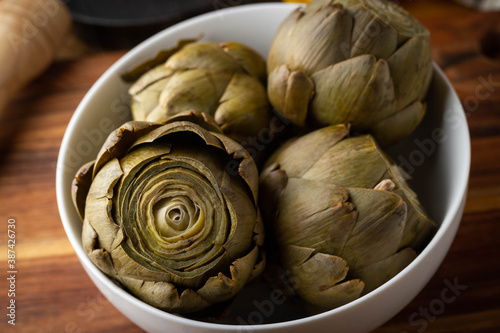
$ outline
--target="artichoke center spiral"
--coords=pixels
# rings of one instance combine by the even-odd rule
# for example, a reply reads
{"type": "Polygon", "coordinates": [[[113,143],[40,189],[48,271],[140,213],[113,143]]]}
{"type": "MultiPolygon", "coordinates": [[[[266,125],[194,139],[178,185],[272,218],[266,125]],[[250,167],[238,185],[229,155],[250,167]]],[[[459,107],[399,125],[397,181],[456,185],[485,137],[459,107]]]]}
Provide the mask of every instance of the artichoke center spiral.
{"type": "Polygon", "coordinates": [[[181,196],[176,198],[166,198],[159,201],[154,205],[153,210],[155,224],[158,231],[163,237],[170,237],[176,235],[192,226],[193,222],[197,220],[199,215],[199,208],[195,207],[189,198],[181,196]]]}
{"type": "MultiPolygon", "coordinates": [[[[223,258],[224,244],[229,234],[230,221],[224,198],[217,188],[217,182],[204,164],[192,159],[185,159],[170,153],[166,159],[162,146],[147,145],[130,152],[122,162],[126,171],[120,183],[119,192],[116,198],[120,220],[126,235],[130,240],[129,246],[139,255],[141,264],[151,270],[167,271],[186,287],[196,286],[199,280],[193,276],[202,277],[210,272],[223,258]],[[181,277],[194,277],[187,282],[181,277]]],[[[180,147],[176,148],[178,154],[185,155],[180,147]]]]}
{"type": "Polygon", "coordinates": [[[185,221],[185,217],[184,210],[182,210],[178,208],[174,208],[168,212],[167,215],[169,220],[167,221],[175,223],[172,226],[178,230],[181,229],[185,229],[185,225],[183,225],[185,221]],[[176,228],[176,227],[180,227],[181,228],[176,228]],[[184,226],[184,228],[181,227],[184,226]],[[178,225],[176,224],[179,223],[178,225]]]}

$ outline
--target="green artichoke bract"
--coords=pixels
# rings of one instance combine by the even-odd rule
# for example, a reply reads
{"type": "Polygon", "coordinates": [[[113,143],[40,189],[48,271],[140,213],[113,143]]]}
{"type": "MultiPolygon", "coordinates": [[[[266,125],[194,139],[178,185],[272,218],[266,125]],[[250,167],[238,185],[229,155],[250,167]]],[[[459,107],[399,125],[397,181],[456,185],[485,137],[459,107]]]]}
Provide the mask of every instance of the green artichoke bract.
{"type": "Polygon", "coordinates": [[[429,33],[422,25],[399,6],[389,1],[379,0],[314,0],[304,8],[299,8],[290,14],[281,25],[272,43],[268,58],[268,97],[275,109],[298,126],[323,126],[350,122],[352,130],[372,134],[382,146],[400,141],[413,131],[423,118],[426,108],[423,102],[430,84],[433,71],[431,62],[429,33]]]}
{"type": "Polygon", "coordinates": [[[159,122],[163,122],[182,111],[195,110],[212,115],[224,133],[239,142],[245,141],[248,137],[256,134],[263,128],[269,127],[271,116],[271,110],[267,97],[265,85],[267,78],[265,60],[254,50],[242,44],[234,42],[217,43],[213,42],[183,42],[175,49],[161,53],[154,59],[131,71],[133,75],[125,75],[127,80],[139,79],[128,89],[132,99],[131,109],[134,120],[159,122]]]}
{"type": "Polygon", "coordinates": [[[378,147],[371,136],[348,137],[349,130],[347,125],[333,125],[319,129],[299,138],[289,140],[272,155],[261,175],[261,208],[265,222],[272,225],[283,266],[292,273],[296,293],[306,301],[322,308],[333,308],[351,301],[383,284],[409,264],[427,243],[435,231],[436,225],[425,214],[414,193],[409,187],[401,171],[378,147]]]}
{"type": "Polygon", "coordinates": [[[199,113],[187,112],[177,115],[162,125],[156,123],[133,121],[124,124],[109,135],[96,160],[82,167],[76,175],[73,185],[74,202],[83,220],[82,240],[84,249],[92,261],[107,275],[123,284],[136,297],[158,308],[177,313],[189,313],[232,298],[246,283],[258,275],[264,268],[262,223],[257,205],[258,172],[252,159],[240,145],[225,136],[209,116],[199,113]]]}

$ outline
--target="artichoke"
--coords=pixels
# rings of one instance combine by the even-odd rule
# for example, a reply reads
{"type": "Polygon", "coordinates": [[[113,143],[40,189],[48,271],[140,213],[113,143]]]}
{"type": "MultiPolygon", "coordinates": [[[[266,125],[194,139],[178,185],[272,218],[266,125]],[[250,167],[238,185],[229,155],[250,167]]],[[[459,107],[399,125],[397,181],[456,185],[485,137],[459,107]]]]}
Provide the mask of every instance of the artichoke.
{"type": "Polygon", "coordinates": [[[131,108],[133,119],[141,121],[164,122],[170,117],[183,111],[196,110],[211,115],[226,135],[241,143],[264,128],[268,128],[271,117],[271,110],[267,97],[265,85],[267,78],[265,60],[254,50],[242,44],[234,42],[217,43],[213,42],[193,42],[185,41],[171,51],[160,52],[156,58],[141,65],[130,72],[134,75],[125,75],[125,80],[133,80],[138,77],[129,90],[132,99],[131,108]]]}
{"type": "Polygon", "coordinates": [[[324,127],[298,138],[289,140],[270,157],[260,177],[261,185],[261,208],[265,222],[271,225],[284,269],[291,273],[294,282],[291,286],[302,299],[322,309],[329,309],[345,304],[376,288],[398,273],[412,261],[433,235],[437,225],[427,217],[414,192],[410,189],[402,172],[378,147],[370,135],[348,137],[349,127],[342,124],[324,127]]]}
{"type": "Polygon", "coordinates": [[[399,6],[389,1],[379,0],[314,0],[304,8],[299,8],[290,14],[281,25],[273,40],[268,57],[268,97],[273,107],[291,122],[299,126],[318,127],[342,123],[350,123],[353,131],[371,133],[382,147],[397,142],[410,134],[422,120],[426,107],[423,102],[431,80],[433,71],[431,63],[429,33],[422,25],[399,6]]]}
{"type": "Polygon", "coordinates": [[[185,112],[172,118],[164,124],[134,121],[127,122],[110,134],[95,160],[83,166],[78,172],[73,183],[73,200],[83,220],[82,240],[84,249],[96,266],[109,276],[119,282],[138,298],[158,308],[177,313],[191,313],[231,298],[249,281],[258,275],[264,268],[263,239],[262,223],[257,205],[258,173],[253,160],[241,146],[224,135],[213,119],[201,113],[185,112]]]}

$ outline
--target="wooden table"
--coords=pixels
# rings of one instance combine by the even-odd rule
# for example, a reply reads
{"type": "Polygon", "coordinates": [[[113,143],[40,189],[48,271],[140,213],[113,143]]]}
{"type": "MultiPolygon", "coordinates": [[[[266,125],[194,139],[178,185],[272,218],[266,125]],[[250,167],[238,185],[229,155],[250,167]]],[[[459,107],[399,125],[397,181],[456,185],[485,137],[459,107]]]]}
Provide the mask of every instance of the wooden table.
{"type": "MultiPolygon", "coordinates": [[[[13,327],[7,324],[8,289],[7,270],[7,225],[15,219],[16,233],[16,329],[21,332],[140,332],[138,328],[107,302],[86,275],[65,235],[56,206],[55,183],[55,165],[61,140],[70,118],[81,99],[98,77],[126,51],[95,51],[79,53],[68,60],[59,60],[40,77],[20,93],[0,118],[0,223],[3,227],[0,233],[0,315],[0,332],[11,331],[13,327]]],[[[500,332],[500,152],[500,13],[479,13],[445,0],[408,0],[402,4],[429,28],[432,36],[433,56],[450,79],[464,104],[468,117],[472,139],[472,164],[468,197],[464,216],[454,243],[440,268],[425,288],[408,306],[375,332],[500,332]],[[465,286],[451,303],[440,302],[446,285],[454,282],[465,286]],[[486,50],[481,49],[481,40],[486,40],[486,50]]]]}

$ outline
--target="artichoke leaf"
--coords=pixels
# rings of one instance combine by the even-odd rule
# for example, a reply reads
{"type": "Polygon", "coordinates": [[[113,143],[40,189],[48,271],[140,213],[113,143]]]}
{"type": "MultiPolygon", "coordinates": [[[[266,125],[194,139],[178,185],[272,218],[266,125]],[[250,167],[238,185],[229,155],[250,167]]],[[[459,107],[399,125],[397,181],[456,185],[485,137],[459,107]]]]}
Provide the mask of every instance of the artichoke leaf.
{"type": "Polygon", "coordinates": [[[96,159],[93,172],[93,178],[103,165],[114,158],[120,158],[126,154],[128,149],[131,144],[144,134],[162,125],[148,122],[138,121],[130,121],[123,124],[117,129],[110,133],[99,152],[96,159]]]}
{"type": "Polygon", "coordinates": [[[234,260],[230,267],[230,278],[220,272],[217,276],[210,277],[204,285],[204,286],[197,291],[200,296],[211,303],[214,303],[230,299],[247,283],[252,273],[258,258],[259,250],[256,245],[249,253],[238,259],[234,260]]]}
{"type": "Polygon", "coordinates": [[[261,83],[265,83],[267,79],[266,70],[266,63],[262,59],[260,55],[254,50],[240,43],[232,42],[224,42],[219,44],[219,45],[227,55],[228,54],[246,73],[255,78],[261,83]]]}
{"type": "Polygon", "coordinates": [[[233,261],[242,255],[244,251],[248,249],[253,241],[253,236],[255,228],[255,224],[257,219],[255,208],[252,202],[247,199],[243,199],[244,197],[248,198],[247,194],[243,192],[235,186],[232,191],[228,191],[228,187],[223,189],[226,200],[226,205],[232,220],[230,224],[229,234],[224,245],[224,249],[233,261]]]}
{"type": "Polygon", "coordinates": [[[411,247],[417,251],[423,250],[423,248],[434,234],[437,228],[436,223],[428,217],[424,208],[420,203],[415,192],[411,189],[406,181],[410,177],[404,173],[404,171],[386,157],[387,163],[389,167],[387,172],[387,176],[394,180],[398,187],[393,192],[397,194],[407,203],[407,220],[404,232],[401,240],[400,249],[407,247],[411,247]]]}
{"type": "Polygon", "coordinates": [[[175,133],[183,133],[183,135],[187,135],[191,132],[199,137],[204,141],[206,145],[211,146],[218,148],[222,148],[221,147],[220,141],[204,128],[189,121],[180,121],[172,123],[168,122],[162,126],[159,124],[157,125],[162,127],[151,130],[142,136],[137,139],[130,147],[131,150],[143,144],[149,144],[161,138],[169,135],[175,133]]]}
{"type": "Polygon", "coordinates": [[[164,81],[164,82],[168,81],[168,78],[175,72],[171,69],[167,68],[163,65],[158,65],[144,74],[130,87],[128,91],[130,95],[134,96],[139,94],[147,88],[149,88],[160,81],[164,81]]]}
{"type": "Polygon", "coordinates": [[[400,45],[409,38],[416,36],[428,36],[429,34],[428,30],[424,27],[412,16],[404,9],[400,6],[389,1],[379,0],[360,0],[362,6],[369,10],[374,15],[395,29],[398,33],[398,45],[400,45]]]}
{"type": "Polygon", "coordinates": [[[302,177],[323,155],[329,149],[334,146],[343,139],[349,135],[349,126],[344,124],[339,124],[325,127],[301,136],[299,140],[291,139],[277,149],[268,160],[264,168],[266,168],[271,164],[275,163],[279,164],[282,169],[286,170],[286,174],[290,177],[302,177]],[[312,145],[316,148],[313,150],[309,149],[312,145]]]}
{"type": "Polygon", "coordinates": [[[348,121],[352,123],[353,130],[369,131],[371,126],[380,120],[388,117],[392,115],[396,112],[395,103],[394,87],[392,83],[390,72],[386,61],[381,59],[376,62],[372,75],[353,106],[350,112],[348,121]]]}
{"type": "Polygon", "coordinates": [[[90,224],[87,219],[84,219],[82,229],[82,243],[84,251],[86,252],[90,260],[100,269],[106,274],[110,276],[115,276],[116,272],[109,252],[101,248],[96,248],[98,235],[97,234],[90,224]]]}
{"type": "Polygon", "coordinates": [[[346,189],[333,184],[297,178],[289,178],[287,185],[281,197],[277,207],[279,214],[275,222],[276,235],[279,244],[299,246],[313,248],[321,252],[338,255],[341,253],[356,222],[357,215],[352,204],[347,201],[349,194],[346,189]]]}
{"type": "Polygon", "coordinates": [[[113,205],[112,200],[114,188],[119,179],[124,175],[118,159],[113,159],[104,165],[94,179],[89,189],[86,202],[85,214],[85,218],[99,236],[98,237],[99,246],[109,252],[119,227],[114,220],[112,214],[113,205]]]}
{"type": "Polygon", "coordinates": [[[389,66],[395,89],[396,97],[396,109],[403,109],[414,101],[420,96],[426,92],[430,81],[429,76],[433,74],[429,69],[432,65],[430,55],[430,42],[427,36],[415,36],[406,41],[387,61],[389,66]]]}
{"type": "Polygon", "coordinates": [[[389,280],[400,272],[416,258],[417,254],[412,248],[405,248],[404,249],[378,262],[372,264],[363,268],[357,269],[351,268],[349,274],[360,279],[365,283],[365,287],[363,291],[363,295],[368,293],[389,280]]]}
{"type": "Polygon", "coordinates": [[[189,111],[184,111],[177,114],[169,118],[165,123],[166,124],[182,121],[187,121],[195,124],[203,128],[208,131],[218,133],[222,133],[222,129],[218,125],[213,118],[205,113],[203,113],[193,110],[187,110],[189,111]]]}
{"type": "Polygon", "coordinates": [[[308,106],[310,100],[314,94],[314,84],[308,76],[300,71],[290,71],[287,65],[281,65],[270,73],[268,79],[268,96],[269,100],[276,110],[288,120],[294,124],[300,126],[304,126],[306,121],[308,106]]]}
{"type": "Polygon", "coordinates": [[[300,295],[303,299],[316,306],[322,309],[331,309],[339,307],[355,300],[361,296],[365,285],[363,281],[359,279],[352,279],[335,285],[329,288],[322,290],[316,290],[306,293],[300,293],[300,295]]]}
{"type": "Polygon", "coordinates": [[[119,185],[123,188],[128,185],[126,181],[128,179],[132,179],[139,170],[145,165],[151,161],[167,154],[171,153],[171,144],[151,144],[149,145],[137,146],[131,151],[126,155],[120,159],[120,165],[124,175],[124,181],[119,185]]]}
{"type": "Polygon", "coordinates": [[[346,278],[349,269],[346,261],[340,257],[323,253],[312,248],[293,245],[289,245],[282,249],[283,262],[285,266],[290,268],[295,275],[299,275],[302,281],[309,283],[299,284],[297,283],[294,287],[303,291],[317,289],[324,290],[336,284],[346,278]]]}
{"type": "Polygon", "coordinates": [[[258,247],[259,251],[258,253],[258,257],[250,275],[248,282],[250,282],[257,278],[264,270],[266,267],[267,260],[266,257],[266,253],[263,248],[265,239],[265,230],[263,221],[259,209],[257,212],[257,219],[254,227],[253,234],[253,238],[254,244],[258,247]]]}
{"type": "Polygon", "coordinates": [[[232,169],[233,163],[231,162],[235,162],[237,166],[237,173],[246,184],[248,186],[249,192],[254,201],[254,204],[257,208],[259,181],[259,172],[250,154],[241,146],[236,142],[227,136],[216,133],[212,133],[214,137],[219,138],[221,145],[226,152],[232,159],[226,162],[225,169],[230,174],[234,176],[234,173],[232,169]]]}
{"type": "Polygon", "coordinates": [[[426,105],[418,101],[416,101],[398,112],[380,121],[372,127],[371,132],[374,135],[381,146],[386,146],[393,142],[398,142],[405,138],[414,131],[424,117],[426,110],[426,105]]]}
{"type": "Polygon", "coordinates": [[[297,293],[301,298],[314,305],[324,308],[333,308],[347,303],[359,297],[364,287],[364,283],[358,279],[342,282],[345,278],[349,269],[345,260],[340,257],[317,252],[313,249],[294,246],[287,246],[283,251],[285,265],[291,270],[294,280],[293,286],[297,293]]]}
{"type": "MultiPolygon", "coordinates": [[[[207,182],[206,186],[213,186],[219,198],[223,198],[220,190],[226,176],[224,168],[226,161],[223,157],[222,149],[214,149],[211,147],[207,149],[201,150],[197,147],[191,145],[181,144],[175,144],[172,142],[174,149],[169,154],[164,156],[165,162],[171,161],[173,163],[178,163],[170,165],[170,168],[176,166],[190,170],[202,176],[207,182]]],[[[182,173],[184,169],[176,169],[175,171],[182,173]]],[[[199,186],[205,186],[200,181],[199,186]]]]}
{"type": "Polygon", "coordinates": [[[85,252],[88,254],[95,250],[97,241],[97,234],[90,224],[87,219],[83,218],[82,233],[82,246],[85,252]]]}
{"type": "MultiPolygon", "coordinates": [[[[134,119],[145,119],[145,121],[151,122],[162,123],[166,123],[172,115],[168,115],[164,107],[153,100],[148,101],[142,105],[138,101],[135,96],[132,101],[132,112],[134,119]],[[155,106],[152,109],[151,106],[155,106]]],[[[162,94],[156,94],[155,92],[154,96],[158,97],[162,94]]],[[[183,112],[182,110],[178,112],[183,112]]]]}
{"type": "Polygon", "coordinates": [[[134,120],[156,122],[162,122],[163,119],[161,114],[164,113],[164,109],[158,103],[160,96],[168,82],[169,78],[166,78],[153,83],[144,90],[132,95],[131,106],[130,106],[133,117],[134,120]]]}
{"type": "Polygon", "coordinates": [[[130,277],[139,276],[145,280],[169,282],[184,288],[199,288],[201,284],[216,272],[218,272],[220,267],[225,265],[230,262],[228,257],[224,254],[207,263],[203,267],[192,270],[175,269],[158,263],[135,250],[123,242],[122,245],[116,248],[111,254],[114,267],[119,277],[130,277]]]}
{"type": "Polygon", "coordinates": [[[297,8],[289,15],[284,19],[274,36],[272,44],[268,54],[267,61],[267,72],[270,73],[275,70],[275,68],[286,62],[285,61],[286,51],[288,47],[288,43],[291,37],[292,33],[292,28],[298,19],[303,16],[302,8],[297,8]]]}
{"type": "Polygon", "coordinates": [[[219,104],[215,111],[214,116],[215,120],[220,126],[224,133],[239,142],[243,142],[250,136],[265,128],[267,128],[270,120],[270,111],[265,88],[256,78],[242,73],[235,73],[231,79],[219,101],[219,104]]]}
{"type": "Polygon", "coordinates": [[[132,277],[120,277],[120,281],[135,295],[145,302],[157,308],[172,311],[179,313],[188,313],[198,311],[211,305],[211,304],[204,299],[195,291],[191,289],[185,289],[179,296],[179,290],[174,284],[162,281],[147,281],[132,277]]]}
{"type": "Polygon", "coordinates": [[[315,89],[315,95],[311,102],[311,116],[316,123],[324,125],[330,125],[349,122],[351,120],[350,115],[352,110],[360,96],[369,82],[376,68],[377,62],[375,57],[371,55],[362,55],[333,65],[315,73],[311,76],[315,89]],[[341,87],[348,86],[348,90],[341,87]]]}
{"type": "Polygon", "coordinates": [[[354,187],[361,187],[374,188],[380,181],[387,170],[387,166],[384,159],[381,156],[373,139],[368,135],[353,137],[348,140],[343,140],[326,150],[323,154],[302,176],[303,178],[333,183],[347,188],[354,187]]]}
{"type": "Polygon", "coordinates": [[[385,59],[391,55],[396,49],[398,36],[396,30],[391,27],[370,12],[363,9],[362,5],[355,0],[355,4],[348,6],[348,10],[352,14],[354,25],[353,23],[352,45],[350,57],[352,58],[364,54],[371,54],[379,58],[385,59]]]}
{"type": "Polygon", "coordinates": [[[350,53],[352,22],[352,17],[338,4],[325,5],[313,10],[307,10],[296,22],[291,33],[295,37],[288,40],[287,47],[287,51],[285,55],[285,63],[294,71],[301,71],[308,75],[310,75],[332,64],[343,61],[348,58],[350,53]],[[338,45],[338,47],[332,47],[332,45],[338,45]]]}
{"type": "Polygon", "coordinates": [[[358,213],[358,217],[356,222],[342,252],[338,255],[346,260],[353,269],[357,269],[382,260],[397,252],[403,234],[407,212],[407,206],[400,196],[394,193],[386,191],[362,188],[349,188],[349,195],[358,213]]]}
{"type": "Polygon", "coordinates": [[[184,46],[194,42],[198,39],[187,39],[185,40],[179,40],[176,46],[170,49],[166,50],[162,50],[157,53],[154,58],[153,58],[138,65],[125,74],[122,74],[122,79],[127,82],[131,82],[135,81],[141,77],[145,73],[155,67],[165,62],[170,56],[178,51],[184,47],[184,46]]]}
{"type": "Polygon", "coordinates": [[[275,221],[277,211],[276,208],[280,198],[288,182],[288,177],[285,171],[284,171],[279,168],[279,164],[273,163],[262,171],[260,178],[260,186],[259,190],[260,202],[264,202],[267,204],[260,205],[263,218],[267,221],[275,221]]]}
{"type": "Polygon", "coordinates": [[[184,71],[178,71],[170,77],[158,99],[160,105],[166,111],[161,119],[158,115],[154,121],[165,121],[169,116],[174,115],[182,111],[195,110],[209,114],[213,116],[214,111],[217,107],[218,103],[231,79],[231,72],[218,69],[197,68],[184,71]]]}
{"type": "Polygon", "coordinates": [[[72,190],[71,188],[72,196],[73,205],[74,204],[81,219],[83,220],[85,208],[85,204],[86,198],[92,182],[92,177],[94,165],[94,160],[83,165],[77,172],[72,182],[72,190]]]}
{"type": "Polygon", "coordinates": [[[242,70],[240,66],[230,55],[226,53],[220,45],[212,42],[198,42],[196,43],[188,44],[180,50],[172,55],[165,63],[165,67],[181,72],[195,69],[212,70],[221,71],[230,73],[242,70]]]}
{"type": "Polygon", "coordinates": [[[407,191],[399,190],[400,191],[395,191],[409,203],[408,208],[408,217],[405,229],[400,244],[400,248],[411,247],[418,251],[422,250],[434,234],[437,227],[434,221],[433,221],[426,216],[419,204],[415,204],[407,195],[407,191]]]}

